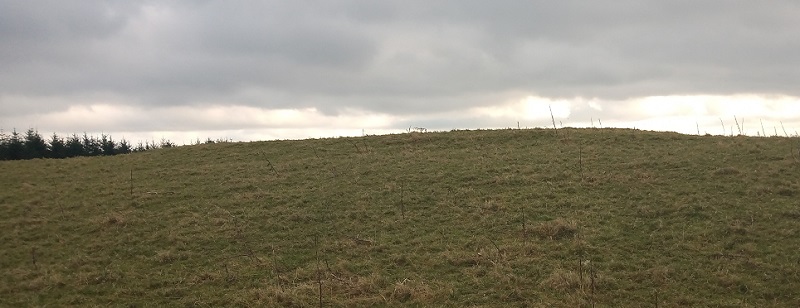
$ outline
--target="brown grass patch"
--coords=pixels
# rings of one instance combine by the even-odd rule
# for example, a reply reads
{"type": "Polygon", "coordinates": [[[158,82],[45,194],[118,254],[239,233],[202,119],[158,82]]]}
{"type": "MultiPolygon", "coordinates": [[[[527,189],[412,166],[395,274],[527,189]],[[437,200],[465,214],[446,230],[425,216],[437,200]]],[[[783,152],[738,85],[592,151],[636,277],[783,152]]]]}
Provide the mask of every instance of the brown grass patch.
{"type": "Polygon", "coordinates": [[[576,221],[559,218],[554,220],[537,225],[532,228],[532,233],[540,238],[554,240],[573,238],[577,232],[577,225],[576,221]]]}

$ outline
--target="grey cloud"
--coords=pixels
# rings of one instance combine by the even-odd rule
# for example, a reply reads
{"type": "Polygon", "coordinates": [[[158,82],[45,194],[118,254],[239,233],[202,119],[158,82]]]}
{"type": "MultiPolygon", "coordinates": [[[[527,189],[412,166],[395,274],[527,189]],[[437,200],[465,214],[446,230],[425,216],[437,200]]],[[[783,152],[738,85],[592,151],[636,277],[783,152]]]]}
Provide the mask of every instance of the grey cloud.
{"type": "Polygon", "coordinates": [[[3,17],[0,21],[0,36],[4,42],[13,42],[17,43],[30,42],[63,41],[105,38],[117,31],[124,23],[133,8],[119,2],[114,4],[104,1],[81,1],[77,2],[57,1],[1,1],[0,8],[3,17]]]}
{"type": "MultiPolygon", "coordinates": [[[[794,82],[800,78],[798,50],[800,46],[800,5],[793,1],[775,1],[767,5],[750,1],[394,1],[337,1],[320,3],[304,1],[187,2],[175,1],[22,2],[0,0],[0,91],[0,95],[31,97],[72,97],[76,100],[106,95],[121,103],[156,106],[206,104],[243,104],[271,108],[314,107],[332,115],[348,107],[401,114],[449,111],[502,102],[511,93],[527,92],[555,98],[592,97],[611,100],[650,95],[760,93],[800,95],[794,82]]],[[[7,99],[0,102],[2,112],[35,112],[32,107],[20,108],[7,99]]]]}

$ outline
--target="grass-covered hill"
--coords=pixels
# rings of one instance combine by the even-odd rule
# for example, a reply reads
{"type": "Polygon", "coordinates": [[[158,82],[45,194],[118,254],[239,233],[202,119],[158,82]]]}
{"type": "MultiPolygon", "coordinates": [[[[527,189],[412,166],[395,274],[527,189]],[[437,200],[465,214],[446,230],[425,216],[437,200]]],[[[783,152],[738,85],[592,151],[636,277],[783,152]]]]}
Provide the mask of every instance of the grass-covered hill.
{"type": "Polygon", "coordinates": [[[620,129],[537,129],[419,133],[350,138],[195,145],[110,157],[0,162],[0,306],[375,306],[510,306],[619,307],[722,306],[735,307],[800,306],[800,142],[799,138],[695,136],[620,129]]]}

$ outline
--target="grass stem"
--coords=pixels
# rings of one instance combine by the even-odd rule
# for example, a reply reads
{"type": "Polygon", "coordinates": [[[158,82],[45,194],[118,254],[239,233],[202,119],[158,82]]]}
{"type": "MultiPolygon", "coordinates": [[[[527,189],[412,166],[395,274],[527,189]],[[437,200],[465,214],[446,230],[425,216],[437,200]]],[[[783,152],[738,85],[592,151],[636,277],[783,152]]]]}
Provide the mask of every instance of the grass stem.
{"type": "Polygon", "coordinates": [[[315,234],[314,242],[315,246],[316,269],[317,271],[316,276],[318,284],[318,292],[319,308],[323,307],[323,287],[322,283],[321,274],[319,254],[319,241],[318,239],[319,235],[315,234]]]}

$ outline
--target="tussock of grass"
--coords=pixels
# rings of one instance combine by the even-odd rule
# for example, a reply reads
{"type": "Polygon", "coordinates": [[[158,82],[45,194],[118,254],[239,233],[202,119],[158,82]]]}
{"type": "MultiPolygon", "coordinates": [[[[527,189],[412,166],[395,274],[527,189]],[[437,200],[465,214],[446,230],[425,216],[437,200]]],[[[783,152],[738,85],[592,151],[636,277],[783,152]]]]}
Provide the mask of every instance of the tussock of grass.
{"type": "Polygon", "coordinates": [[[0,306],[318,306],[321,291],[323,306],[564,306],[568,307],[713,306],[800,306],[800,270],[797,197],[800,185],[796,138],[769,138],[698,136],[614,129],[461,131],[293,141],[210,144],[157,150],[123,156],[0,162],[0,266],[0,306]]]}
{"type": "Polygon", "coordinates": [[[577,234],[577,225],[575,221],[570,221],[560,218],[537,225],[533,229],[533,233],[539,237],[545,239],[556,240],[572,238],[577,234]]]}
{"type": "Polygon", "coordinates": [[[551,272],[551,274],[541,281],[540,285],[553,290],[565,292],[578,292],[585,295],[593,292],[592,287],[595,292],[600,292],[597,290],[606,288],[609,283],[608,278],[603,275],[592,274],[587,267],[583,273],[576,271],[560,269],[556,269],[551,272]]]}

